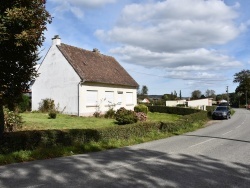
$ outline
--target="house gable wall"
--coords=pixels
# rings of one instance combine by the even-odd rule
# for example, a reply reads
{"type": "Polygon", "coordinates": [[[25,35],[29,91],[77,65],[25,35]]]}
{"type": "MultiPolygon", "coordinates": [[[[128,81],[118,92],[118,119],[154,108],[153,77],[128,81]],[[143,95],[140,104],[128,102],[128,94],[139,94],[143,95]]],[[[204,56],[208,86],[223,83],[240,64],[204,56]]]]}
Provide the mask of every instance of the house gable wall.
{"type": "Polygon", "coordinates": [[[39,76],[34,83],[32,87],[32,110],[38,110],[39,104],[42,99],[50,98],[54,100],[56,106],[59,105],[59,109],[60,111],[64,110],[64,113],[71,114],[77,114],[78,110],[78,85],[80,81],[80,78],[58,49],[56,45],[52,45],[41,65],[38,70],[39,76]]]}

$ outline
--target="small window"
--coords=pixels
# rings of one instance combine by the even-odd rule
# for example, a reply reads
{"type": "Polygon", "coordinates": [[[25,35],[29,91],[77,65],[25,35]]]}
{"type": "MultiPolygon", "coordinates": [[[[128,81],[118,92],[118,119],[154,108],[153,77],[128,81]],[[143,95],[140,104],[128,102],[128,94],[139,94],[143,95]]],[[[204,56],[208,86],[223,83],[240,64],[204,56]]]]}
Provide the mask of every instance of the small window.
{"type": "Polygon", "coordinates": [[[117,105],[122,105],[123,99],[123,92],[119,93],[118,92],[117,101],[117,105]]]}
{"type": "Polygon", "coordinates": [[[114,92],[112,91],[105,91],[105,105],[113,105],[114,103],[114,92]]]}
{"type": "Polygon", "coordinates": [[[126,105],[133,105],[133,93],[131,92],[126,92],[126,105]]]}
{"type": "Polygon", "coordinates": [[[86,101],[86,106],[96,106],[98,101],[98,91],[96,90],[87,90],[86,101]]]}

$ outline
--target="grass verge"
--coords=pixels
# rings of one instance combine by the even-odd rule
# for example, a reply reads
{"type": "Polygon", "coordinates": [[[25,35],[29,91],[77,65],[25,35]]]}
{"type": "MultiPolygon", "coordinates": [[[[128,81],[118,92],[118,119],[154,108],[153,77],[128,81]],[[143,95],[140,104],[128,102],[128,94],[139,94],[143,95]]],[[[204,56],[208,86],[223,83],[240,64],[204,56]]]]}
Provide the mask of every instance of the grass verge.
{"type": "Polygon", "coordinates": [[[69,146],[59,146],[47,148],[39,148],[32,150],[24,150],[12,152],[4,155],[0,155],[0,165],[3,165],[13,163],[29,161],[45,159],[75,155],[76,154],[81,154],[91,152],[102,151],[104,150],[118,148],[142,143],[169,137],[174,135],[183,134],[183,133],[193,131],[202,127],[205,122],[199,121],[200,122],[195,122],[186,128],[180,129],[171,133],[167,132],[162,132],[155,130],[148,132],[145,136],[141,137],[131,137],[127,139],[114,139],[104,140],[96,142],[92,141],[88,143],[80,145],[81,144],[69,146]]]}

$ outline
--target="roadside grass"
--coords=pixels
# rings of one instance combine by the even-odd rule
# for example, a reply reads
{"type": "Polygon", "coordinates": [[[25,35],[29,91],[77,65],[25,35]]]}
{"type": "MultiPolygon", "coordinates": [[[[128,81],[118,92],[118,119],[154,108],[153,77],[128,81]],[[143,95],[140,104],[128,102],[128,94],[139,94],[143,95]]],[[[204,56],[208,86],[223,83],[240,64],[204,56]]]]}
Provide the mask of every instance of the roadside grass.
{"type": "Polygon", "coordinates": [[[107,141],[93,142],[93,141],[83,145],[63,146],[59,146],[47,148],[40,148],[33,150],[23,150],[14,152],[4,155],[0,154],[0,165],[2,165],[14,163],[31,161],[36,160],[49,159],[58,157],[73,156],[71,155],[82,154],[92,152],[104,151],[104,150],[120,148],[122,147],[129,146],[146,142],[156,140],[163,138],[167,138],[173,134],[166,133],[162,133],[155,131],[154,132],[150,132],[147,136],[138,138],[139,137],[136,137],[128,139],[111,139],[107,141]]]}
{"type": "MultiPolygon", "coordinates": [[[[104,140],[97,142],[92,141],[88,143],[69,146],[55,146],[47,148],[43,147],[32,150],[22,150],[16,151],[6,154],[0,154],[0,165],[3,165],[13,163],[29,161],[45,159],[49,159],[57,157],[62,157],[85,153],[101,151],[109,149],[121,148],[122,147],[129,146],[146,142],[166,138],[175,135],[184,134],[182,133],[193,131],[200,128],[204,125],[204,122],[196,122],[190,127],[172,133],[166,132],[162,132],[154,130],[142,137],[131,137],[127,139],[111,139],[104,141],[104,140]]],[[[25,122],[22,130],[34,130],[57,129],[83,129],[92,128],[96,129],[104,127],[114,126],[118,126],[114,119],[110,119],[89,117],[81,117],[71,116],[59,114],[56,119],[48,119],[48,114],[42,113],[23,113],[22,116],[25,122]]],[[[168,121],[173,122],[179,119],[182,116],[178,115],[161,113],[153,113],[149,112],[148,115],[148,121],[168,121]]]]}

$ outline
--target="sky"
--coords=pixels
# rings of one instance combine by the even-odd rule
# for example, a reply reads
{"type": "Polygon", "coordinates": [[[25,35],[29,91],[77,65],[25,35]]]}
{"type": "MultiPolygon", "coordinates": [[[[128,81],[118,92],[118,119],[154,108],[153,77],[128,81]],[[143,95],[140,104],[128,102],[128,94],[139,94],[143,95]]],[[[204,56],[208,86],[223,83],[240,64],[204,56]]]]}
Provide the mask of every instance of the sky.
{"type": "Polygon", "coordinates": [[[48,0],[46,4],[46,8],[53,17],[52,23],[48,25],[45,35],[46,39],[41,49],[41,55],[44,57],[52,43],[51,39],[55,35],[59,35],[63,43],[89,50],[93,50],[93,48],[98,48],[102,54],[113,56],[139,84],[141,89],[143,85],[147,86],[149,95],[161,95],[175,91],[179,96],[180,90],[183,97],[190,97],[193,90],[199,90],[204,94],[207,89],[214,90],[216,94],[226,93],[227,86],[230,93],[235,91],[239,83],[233,83],[234,74],[244,69],[250,69],[250,1],[246,0],[126,0],[48,0]]]}

